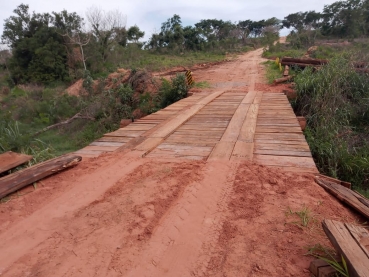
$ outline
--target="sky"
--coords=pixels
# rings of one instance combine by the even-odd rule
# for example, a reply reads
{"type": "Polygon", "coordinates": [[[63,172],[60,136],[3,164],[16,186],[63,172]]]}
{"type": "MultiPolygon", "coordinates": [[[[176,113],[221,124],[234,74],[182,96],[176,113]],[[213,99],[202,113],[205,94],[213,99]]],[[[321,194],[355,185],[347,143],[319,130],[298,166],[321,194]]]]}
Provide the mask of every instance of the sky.
{"type": "Polygon", "coordinates": [[[28,4],[31,10],[39,13],[55,11],[59,12],[64,9],[70,12],[75,12],[86,19],[85,13],[89,7],[94,6],[106,11],[113,10],[118,10],[127,16],[127,27],[136,25],[145,32],[144,40],[146,40],[154,33],[159,31],[162,23],[175,14],[177,14],[181,17],[183,26],[193,25],[203,19],[221,19],[225,21],[229,20],[236,23],[240,20],[260,20],[275,17],[282,19],[289,14],[301,11],[322,11],[323,7],[337,1],[338,0],[252,0],[211,0],[144,0],[61,0],[57,1],[53,0],[0,0],[0,35],[3,31],[4,20],[13,15],[13,10],[20,4],[28,4]]]}

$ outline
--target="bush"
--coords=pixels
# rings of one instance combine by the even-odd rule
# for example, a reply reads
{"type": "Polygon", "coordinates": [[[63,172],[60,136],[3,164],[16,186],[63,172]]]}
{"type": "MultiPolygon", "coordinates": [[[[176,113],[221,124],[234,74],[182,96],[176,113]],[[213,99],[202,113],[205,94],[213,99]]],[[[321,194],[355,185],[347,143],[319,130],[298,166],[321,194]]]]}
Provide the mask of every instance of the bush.
{"type": "Polygon", "coordinates": [[[367,76],[356,73],[351,64],[351,55],[343,55],[331,60],[329,64],[314,73],[312,69],[306,69],[295,78],[296,88],[298,96],[293,105],[296,113],[306,117],[308,125],[305,134],[315,160],[320,170],[329,175],[352,183],[357,188],[369,189],[369,100],[369,80],[367,76]]]}
{"type": "Polygon", "coordinates": [[[162,85],[159,91],[160,103],[161,108],[163,108],[182,99],[186,97],[188,92],[190,88],[188,84],[187,83],[186,78],[184,74],[177,74],[176,76],[171,79],[171,82],[165,79],[162,79],[162,85]]]}

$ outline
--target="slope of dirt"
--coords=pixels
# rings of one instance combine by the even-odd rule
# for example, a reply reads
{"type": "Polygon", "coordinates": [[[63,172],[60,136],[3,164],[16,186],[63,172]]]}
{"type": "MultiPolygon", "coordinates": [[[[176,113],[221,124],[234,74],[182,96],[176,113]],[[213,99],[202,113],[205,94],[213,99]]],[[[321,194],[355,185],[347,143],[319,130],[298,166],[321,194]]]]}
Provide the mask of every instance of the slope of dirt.
{"type": "MultiPolygon", "coordinates": [[[[0,204],[0,276],[309,276],[307,269],[312,258],[305,255],[307,248],[319,244],[330,246],[320,226],[321,219],[325,218],[362,223],[361,218],[350,211],[317,185],[310,174],[294,173],[245,162],[213,162],[143,158],[136,151],[127,151],[102,155],[98,158],[84,160],[76,167],[38,182],[36,190],[31,186],[13,195],[10,201],[0,204]],[[300,218],[292,212],[309,209],[309,224],[303,226],[300,218]]],[[[260,57],[261,49],[241,56],[238,60],[217,65],[208,69],[194,71],[195,81],[208,81],[212,87],[202,91],[212,91],[221,89],[246,92],[249,88],[275,91],[275,87],[265,85],[260,57]],[[248,75],[246,68],[251,65],[253,69],[248,75]]]]}

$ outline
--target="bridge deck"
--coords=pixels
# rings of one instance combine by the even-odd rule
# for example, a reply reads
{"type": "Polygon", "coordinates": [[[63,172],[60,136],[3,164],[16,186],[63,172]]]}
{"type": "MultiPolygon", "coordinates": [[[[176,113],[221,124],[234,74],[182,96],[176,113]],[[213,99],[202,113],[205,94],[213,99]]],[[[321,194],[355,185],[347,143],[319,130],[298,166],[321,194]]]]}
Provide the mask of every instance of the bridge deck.
{"type": "Polygon", "coordinates": [[[144,156],[155,158],[180,158],[202,160],[244,160],[253,161],[259,164],[284,168],[295,171],[318,172],[308,146],[297,119],[286,96],[282,93],[269,93],[252,91],[248,92],[236,91],[218,91],[211,94],[199,93],[182,100],[158,112],[145,117],[123,128],[108,134],[76,153],[88,156],[96,156],[104,152],[115,151],[130,142],[131,149],[144,156]]]}

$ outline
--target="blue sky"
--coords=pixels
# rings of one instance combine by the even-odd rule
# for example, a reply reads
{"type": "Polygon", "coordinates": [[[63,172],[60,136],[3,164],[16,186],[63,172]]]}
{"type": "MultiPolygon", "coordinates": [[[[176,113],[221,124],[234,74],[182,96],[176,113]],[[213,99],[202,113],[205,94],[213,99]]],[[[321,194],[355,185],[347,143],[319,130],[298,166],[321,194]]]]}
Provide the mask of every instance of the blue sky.
{"type": "Polygon", "coordinates": [[[146,32],[145,39],[149,38],[153,32],[160,30],[161,23],[176,14],[180,15],[184,26],[188,25],[192,25],[202,19],[215,19],[229,20],[233,22],[249,19],[256,20],[266,19],[273,16],[282,19],[290,13],[313,10],[322,11],[324,5],[333,3],[335,0],[310,0],[306,1],[296,0],[260,0],[256,1],[242,0],[213,1],[205,0],[174,0],[170,1],[160,0],[151,1],[147,0],[102,0],[82,0],[78,1],[74,0],[40,0],[14,1],[0,0],[0,35],[3,31],[4,20],[12,15],[15,8],[22,3],[30,5],[30,11],[43,12],[60,11],[65,9],[69,12],[76,12],[86,19],[85,12],[89,7],[95,6],[107,11],[117,9],[127,16],[127,26],[137,25],[146,32]]]}

